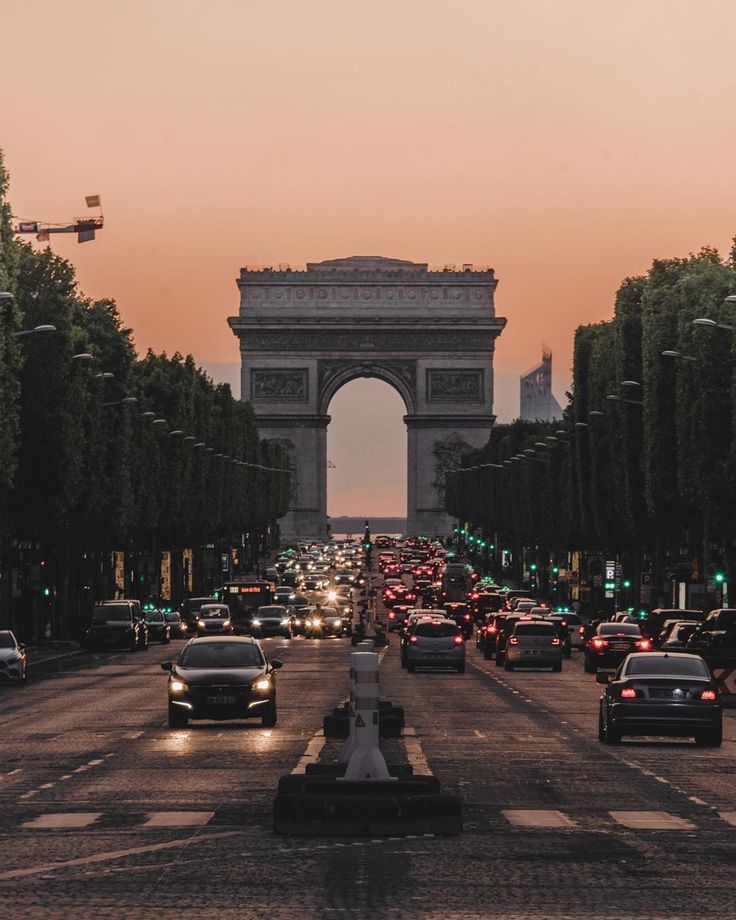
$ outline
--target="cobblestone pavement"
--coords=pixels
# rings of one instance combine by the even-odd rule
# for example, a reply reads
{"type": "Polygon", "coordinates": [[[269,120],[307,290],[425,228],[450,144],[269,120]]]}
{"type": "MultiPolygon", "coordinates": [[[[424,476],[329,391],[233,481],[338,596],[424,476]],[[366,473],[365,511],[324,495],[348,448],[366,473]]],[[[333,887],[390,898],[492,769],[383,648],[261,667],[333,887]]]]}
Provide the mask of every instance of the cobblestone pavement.
{"type": "Polygon", "coordinates": [[[323,918],[573,918],[687,918],[736,916],[732,867],[736,856],[735,721],[729,712],[722,750],[698,749],[691,743],[636,741],[605,749],[596,740],[596,703],[600,691],[576,652],[561,673],[497,670],[469,645],[467,674],[401,671],[394,636],[381,667],[381,693],[406,707],[408,731],[402,746],[419,771],[424,764],[464,800],[465,831],[461,837],[361,840],[278,838],[271,832],[271,804],[279,776],[319,753],[322,715],[346,694],[349,645],[346,640],[267,640],[267,653],[286,662],[278,676],[279,722],[274,730],[248,724],[195,723],[183,732],[166,728],[165,677],[158,662],[175,655],[178,644],[105,658],[31,680],[26,688],[0,688],[0,892],[5,915],[23,917],[68,917],[323,918]]]}

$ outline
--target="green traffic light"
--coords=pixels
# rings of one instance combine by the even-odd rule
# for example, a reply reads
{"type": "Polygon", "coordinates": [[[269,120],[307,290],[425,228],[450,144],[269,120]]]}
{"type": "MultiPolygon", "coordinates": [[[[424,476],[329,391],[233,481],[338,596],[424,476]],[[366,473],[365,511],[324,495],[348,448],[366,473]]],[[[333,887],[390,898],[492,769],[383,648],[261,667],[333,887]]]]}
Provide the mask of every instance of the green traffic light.
{"type": "Polygon", "coordinates": [[[552,568],[552,573],[554,574],[558,574],[559,572],[559,567],[556,567],[556,566],[552,568]]]}
{"type": "Polygon", "coordinates": [[[725,580],[725,576],[724,574],[719,572],[715,574],[714,579],[716,583],[720,584],[724,582],[725,580]]]}
{"type": "Polygon", "coordinates": [[[530,570],[532,571],[536,571],[537,569],[537,565],[536,563],[532,563],[531,565],[530,563],[530,570]]]}
{"type": "Polygon", "coordinates": [[[623,587],[627,589],[631,587],[631,581],[629,580],[624,580],[623,583],[623,587]]]}

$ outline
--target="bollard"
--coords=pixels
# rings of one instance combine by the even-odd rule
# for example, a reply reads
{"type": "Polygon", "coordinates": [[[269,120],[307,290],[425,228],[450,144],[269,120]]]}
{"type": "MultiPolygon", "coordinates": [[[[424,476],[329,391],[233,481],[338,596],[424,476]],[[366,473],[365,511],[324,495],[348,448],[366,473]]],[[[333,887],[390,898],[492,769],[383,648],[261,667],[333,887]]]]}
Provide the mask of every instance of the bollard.
{"type": "Polygon", "coordinates": [[[396,781],[395,777],[390,776],[385,760],[379,748],[378,681],[378,655],[374,652],[357,651],[350,654],[351,671],[350,716],[350,735],[343,749],[342,756],[348,763],[344,777],[337,779],[347,781],[396,781]]]}

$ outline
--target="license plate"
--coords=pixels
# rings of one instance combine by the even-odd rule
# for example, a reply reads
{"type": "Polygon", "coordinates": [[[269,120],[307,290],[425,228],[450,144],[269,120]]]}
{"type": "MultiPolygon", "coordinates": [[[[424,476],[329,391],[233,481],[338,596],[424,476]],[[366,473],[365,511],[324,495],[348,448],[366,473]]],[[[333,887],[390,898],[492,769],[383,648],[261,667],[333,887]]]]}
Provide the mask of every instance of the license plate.
{"type": "Polygon", "coordinates": [[[614,650],[624,650],[629,648],[628,644],[624,643],[612,643],[610,647],[614,650]]]}
{"type": "Polygon", "coordinates": [[[236,698],[233,696],[208,696],[206,699],[207,704],[218,705],[231,705],[235,704],[236,698]]]}

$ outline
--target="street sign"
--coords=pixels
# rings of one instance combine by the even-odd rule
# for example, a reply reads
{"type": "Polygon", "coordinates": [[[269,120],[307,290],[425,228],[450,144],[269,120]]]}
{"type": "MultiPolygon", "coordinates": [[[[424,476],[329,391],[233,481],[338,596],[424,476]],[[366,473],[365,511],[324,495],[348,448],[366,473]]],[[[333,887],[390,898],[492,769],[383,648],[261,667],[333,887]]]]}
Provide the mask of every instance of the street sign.
{"type": "Polygon", "coordinates": [[[647,572],[641,572],[641,586],[651,586],[651,579],[652,578],[651,573],[647,572]]]}

